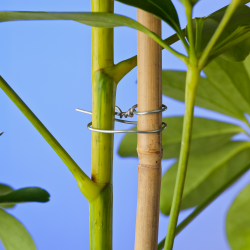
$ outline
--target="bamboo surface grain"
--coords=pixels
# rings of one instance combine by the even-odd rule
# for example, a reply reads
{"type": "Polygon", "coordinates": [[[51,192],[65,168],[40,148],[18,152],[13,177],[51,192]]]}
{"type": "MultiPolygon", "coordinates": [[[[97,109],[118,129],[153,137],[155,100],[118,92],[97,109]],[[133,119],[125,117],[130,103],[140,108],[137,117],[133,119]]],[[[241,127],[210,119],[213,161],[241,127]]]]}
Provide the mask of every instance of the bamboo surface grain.
{"type": "MultiPolygon", "coordinates": [[[[138,189],[137,212],[136,225],[135,246],[135,250],[152,250],[157,249],[158,239],[159,213],[160,190],[161,182],[161,161],[162,155],[161,132],[150,134],[138,134],[138,141],[137,150],[139,159],[138,174],[138,189]]],[[[161,47],[145,34],[138,32],[137,48],[138,56],[137,62],[138,68],[138,112],[160,109],[162,105],[162,56],[161,47]]],[[[162,113],[154,113],[156,114],[138,115],[138,130],[154,130],[160,128],[162,123],[162,113]]],[[[153,15],[138,9],[137,10],[137,21],[145,26],[152,31],[161,36],[161,21],[153,15]]]]}

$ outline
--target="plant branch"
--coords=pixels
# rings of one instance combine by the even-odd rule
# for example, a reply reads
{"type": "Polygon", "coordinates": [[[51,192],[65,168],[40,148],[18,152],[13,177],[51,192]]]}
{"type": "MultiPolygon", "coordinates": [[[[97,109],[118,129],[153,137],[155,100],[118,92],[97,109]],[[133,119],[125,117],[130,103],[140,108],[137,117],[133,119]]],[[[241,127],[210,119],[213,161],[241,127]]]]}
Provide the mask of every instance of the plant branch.
{"type": "Polygon", "coordinates": [[[117,64],[111,67],[106,68],[102,71],[106,74],[110,76],[110,77],[114,79],[114,80],[117,85],[123,77],[134,68],[137,66],[137,56],[135,56],[120,62],[117,64]]]}
{"type": "Polygon", "coordinates": [[[175,231],[179,214],[182,197],[184,186],[189,154],[191,140],[192,130],[193,116],[193,112],[195,101],[196,89],[199,81],[200,75],[200,70],[195,67],[188,66],[186,81],[185,102],[185,111],[183,128],[182,137],[181,148],[179,160],[178,169],[175,186],[171,209],[166,239],[164,250],[172,250],[173,245],[175,236],[175,231]]]}
{"type": "Polygon", "coordinates": [[[59,156],[74,176],[82,193],[89,201],[93,200],[101,193],[102,187],[94,183],[81,169],[64,149],[47,129],[29,108],[0,75],[0,87],[13,102],[20,110],[38,131],[59,156]]]}
{"type": "MultiPolygon", "coordinates": [[[[207,207],[221,194],[237,181],[243,174],[249,170],[250,166],[250,165],[248,165],[243,169],[238,173],[238,174],[234,176],[226,183],[208,197],[206,200],[196,207],[194,211],[184,220],[177,226],[175,233],[175,235],[177,235],[191,222],[207,207]]],[[[165,240],[164,238],[158,245],[158,250],[162,250],[164,246],[165,240]]]]}
{"type": "Polygon", "coordinates": [[[213,48],[223,31],[230,19],[234,13],[234,12],[240,4],[240,0],[232,0],[227,9],[218,27],[207,45],[203,52],[201,57],[199,61],[199,68],[202,69],[206,64],[207,59],[208,61],[209,54],[213,48]]]}
{"type": "Polygon", "coordinates": [[[172,48],[164,41],[157,35],[155,33],[151,32],[151,34],[147,34],[160,45],[164,48],[166,49],[182,61],[186,64],[188,64],[189,60],[186,56],[178,52],[172,48]]]}
{"type": "MultiPolygon", "coordinates": [[[[135,67],[137,66],[137,55],[130,58],[120,62],[111,68],[108,69],[108,68],[105,69],[105,73],[110,74],[108,75],[112,76],[116,83],[120,83],[118,82],[135,67]]],[[[179,41],[179,36],[176,34],[173,35],[169,37],[164,40],[163,41],[169,45],[171,45],[178,41],[179,41]]],[[[184,30],[182,30],[182,32],[183,34],[184,30]]],[[[164,49],[163,47],[162,49],[164,49]]]]}
{"type": "Polygon", "coordinates": [[[184,29],[182,30],[177,34],[179,38],[182,42],[182,43],[184,46],[186,50],[188,55],[189,55],[189,45],[186,40],[185,37],[185,33],[183,33],[183,30],[186,30],[184,29]]]}

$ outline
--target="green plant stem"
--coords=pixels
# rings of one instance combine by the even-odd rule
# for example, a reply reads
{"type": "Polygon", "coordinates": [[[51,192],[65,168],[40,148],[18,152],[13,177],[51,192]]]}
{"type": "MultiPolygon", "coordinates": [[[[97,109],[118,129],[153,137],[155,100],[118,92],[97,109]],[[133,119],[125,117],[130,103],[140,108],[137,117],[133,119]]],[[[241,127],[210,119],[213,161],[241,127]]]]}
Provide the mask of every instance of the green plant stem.
{"type": "MultiPolygon", "coordinates": [[[[113,191],[112,182],[113,160],[113,134],[92,132],[91,179],[96,183],[103,186],[104,188],[100,195],[93,201],[89,203],[90,215],[90,249],[95,250],[112,250],[112,227],[113,205],[113,191]]],[[[111,71],[108,75],[106,70],[114,66],[113,59],[113,28],[91,28],[92,38],[92,124],[93,128],[106,129],[114,129],[115,98],[116,94],[116,88],[117,84],[111,71]]],[[[91,12],[106,12],[113,13],[114,9],[114,2],[111,0],[91,0],[91,12]]]]}
{"type": "Polygon", "coordinates": [[[152,32],[152,34],[147,34],[160,45],[164,48],[166,49],[182,61],[186,64],[190,63],[189,62],[188,57],[187,57],[184,55],[178,52],[169,46],[166,42],[162,40],[159,36],[152,32]]]}
{"type": "Polygon", "coordinates": [[[182,137],[181,148],[175,187],[174,192],[169,221],[166,239],[164,250],[172,250],[175,235],[175,231],[179,214],[182,197],[188,161],[192,131],[193,116],[193,112],[195,101],[196,90],[200,76],[200,70],[196,67],[188,66],[186,81],[185,102],[185,111],[183,128],[182,137]]]}
{"type": "MultiPolygon", "coordinates": [[[[221,194],[237,181],[240,177],[248,171],[250,167],[250,165],[247,165],[247,166],[234,176],[230,179],[229,179],[227,183],[226,183],[217,190],[206,199],[206,200],[196,207],[194,211],[176,227],[175,235],[177,235],[191,222],[208,206],[221,194]]],[[[159,250],[163,249],[165,241],[165,239],[163,239],[158,245],[158,250],[159,250]]]]}
{"type": "Polygon", "coordinates": [[[240,4],[239,2],[241,1],[237,0],[232,0],[227,9],[218,27],[207,45],[203,52],[199,61],[199,68],[202,69],[203,69],[206,64],[206,62],[208,59],[210,53],[217,41],[222,33],[224,29],[228,23],[234,12],[240,4]]]}
{"type": "Polygon", "coordinates": [[[189,52],[190,59],[190,63],[194,65],[195,63],[196,65],[196,56],[195,47],[194,32],[193,28],[192,13],[193,7],[187,0],[185,3],[185,7],[187,19],[187,28],[189,43],[189,48],[190,54],[189,52]]]}
{"type": "Polygon", "coordinates": [[[0,87],[13,102],[20,110],[38,131],[44,138],[48,143],[54,150],[66,165],[70,171],[71,171],[75,178],[81,191],[86,198],[90,201],[94,200],[100,193],[102,189],[102,187],[94,183],[81,169],[64,149],[53,136],[46,128],[29,108],[22,100],[14,91],[2,77],[0,77],[0,87]]]}
{"type": "Polygon", "coordinates": [[[189,56],[189,45],[186,40],[185,37],[185,33],[183,33],[183,30],[181,30],[177,33],[179,34],[177,35],[179,39],[180,39],[186,50],[189,56]]]}

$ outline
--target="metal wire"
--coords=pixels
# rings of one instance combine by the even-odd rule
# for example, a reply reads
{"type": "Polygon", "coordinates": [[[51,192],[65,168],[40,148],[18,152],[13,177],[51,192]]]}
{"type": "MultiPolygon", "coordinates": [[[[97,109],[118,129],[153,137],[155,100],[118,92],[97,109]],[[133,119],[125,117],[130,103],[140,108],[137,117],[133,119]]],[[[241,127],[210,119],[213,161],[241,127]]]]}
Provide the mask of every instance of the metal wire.
{"type": "Polygon", "coordinates": [[[133,111],[136,115],[142,115],[156,113],[163,112],[167,110],[167,106],[163,104],[162,105],[162,109],[154,110],[150,111],[138,112],[134,109],[137,108],[137,104],[132,107],[133,111]]]}
{"type": "MultiPolygon", "coordinates": [[[[147,131],[131,130],[107,130],[97,129],[90,127],[92,126],[92,122],[91,122],[87,124],[87,128],[92,131],[96,132],[107,133],[155,133],[159,132],[163,130],[167,127],[167,124],[163,122],[162,123],[162,127],[160,129],[147,131]]],[[[114,120],[118,121],[120,120],[116,119],[114,120]]]]}
{"type": "MultiPolygon", "coordinates": [[[[87,124],[87,128],[92,131],[96,132],[107,133],[157,133],[163,131],[167,126],[168,125],[164,122],[162,122],[162,127],[158,129],[154,130],[147,131],[131,130],[107,130],[92,128],[92,122],[91,122],[87,124]]],[[[162,112],[167,110],[167,106],[163,104],[162,105],[162,109],[155,110],[149,111],[139,112],[136,110],[137,106],[137,104],[136,104],[126,112],[122,112],[122,110],[117,106],[114,107],[119,111],[114,113],[121,118],[124,116],[125,118],[134,116],[134,114],[139,115],[144,115],[149,114],[162,112]]],[[[115,119],[115,121],[122,123],[130,124],[134,124],[137,125],[137,122],[135,121],[128,121],[119,119],[115,119]]],[[[76,111],[92,115],[92,112],[80,109],[76,109],[76,111]]]]}

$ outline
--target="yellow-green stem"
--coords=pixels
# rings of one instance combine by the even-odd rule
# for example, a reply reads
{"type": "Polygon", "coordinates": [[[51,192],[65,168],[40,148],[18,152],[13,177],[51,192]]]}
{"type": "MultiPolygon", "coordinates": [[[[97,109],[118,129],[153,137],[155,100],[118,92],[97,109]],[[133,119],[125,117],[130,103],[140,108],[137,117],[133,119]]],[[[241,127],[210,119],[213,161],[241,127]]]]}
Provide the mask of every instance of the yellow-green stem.
{"type": "Polygon", "coordinates": [[[185,111],[183,128],[182,137],[181,148],[175,187],[171,209],[170,216],[167,233],[164,250],[172,250],[173,245],[175,236],[175,231],[179,214],[182,197],[184,186],[189,154],[191,138],[192,133],[193,113],[194,106],[195,102],[195,98],[196,90],[200,76],[200,70],[196,67],[188,66],[187,76],[186,80],[185,103],[185,111]]]}
{"type": "MultiPolygon", "coordinates": [[[[113,134],[109,134],[93,132],[92,135],[92,150],[91,173],[91,180],[103,186],[104,188],[100,195],[93,201],[89,203],[90,213],[90,249],[95,250],[112,250],[112,214],[113,200],[112,179],[113,157],[113,134]]],[[[113,29],[99,28],[92,28],[92,113],[92,124],[93,128],[106,129],[114,129],[115,100],[116,90],[116,83],[113,77],[108,74],[106,74],[105,69],[113,66],[113,29]]],[[[114,2],[111,0],[91,0],[91,12],[106,12],[113,13],[114,9],[114,2]]]]}
{"type": "Polygon", "coordinates": [[[66,165],[70,171],[71,171],[75,178],[81,191],[86,198],[90,201],[94,200],[100,193],[102,189],[101,185],[96,185],[81,169],[64,149],[47,129],[29,108],[0,75],[0,87],[13,102],[20,110],[37,130],[54,150],[66,165]]]}
{"type": "Polygon", "coordinates": [[[189,42],[189,51],[190,61],[192,64],[196,64],[196,57],[195,44],[194,35],[193,24],[192,20],[193,6],[188,2],[190,1],[186,1],[185,4],[186,13],[187,19],[188,22],[187,27],[189,42]]]}

